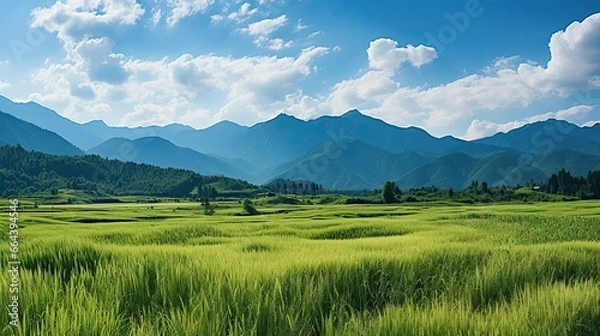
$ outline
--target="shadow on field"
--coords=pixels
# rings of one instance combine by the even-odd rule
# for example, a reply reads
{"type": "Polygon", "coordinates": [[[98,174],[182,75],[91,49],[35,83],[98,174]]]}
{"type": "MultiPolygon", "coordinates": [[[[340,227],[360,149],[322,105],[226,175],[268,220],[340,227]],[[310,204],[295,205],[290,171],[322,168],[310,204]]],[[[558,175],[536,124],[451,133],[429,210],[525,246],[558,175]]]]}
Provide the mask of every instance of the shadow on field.
{"type": "Polygon", "coordinates": [[[413,231],[405,229],[387,227],[365,226],[355,226],[353,227],[335,227],[317,232],[311,235],[310,238],[316,240],[340,240],[357,239],[373,237],[398,236],[412,233],[413,231]]]}
{"type": "Polygon", "coordinates": [[[148,232],[138,233],[134,234],[125,232],[115,232],[91,236],[96,242],[120,245],[185,245],[192,240],[205,237],[226,237],[230,236],[218,228],[207,225],[192,225],[194,226],[175,227],[164,230],[159,229],[148,232]]]}
{"type": "Polygon", "coordinates": [[[92,276],[95,275],[100,263],[104,262],[108,262],[112,259],[112,255],[106,252],[102,252],[97,248],[87,245],[81,245],[58,243],[45,245],[43,249],[29,249],[22,253],[22,257],[21,264],[24,269],[35,272],[47,273],[60,278],[60,282],[64,285],[68,283],[71,278],[76,275],[85,272],[89,272],[92,276]]]}

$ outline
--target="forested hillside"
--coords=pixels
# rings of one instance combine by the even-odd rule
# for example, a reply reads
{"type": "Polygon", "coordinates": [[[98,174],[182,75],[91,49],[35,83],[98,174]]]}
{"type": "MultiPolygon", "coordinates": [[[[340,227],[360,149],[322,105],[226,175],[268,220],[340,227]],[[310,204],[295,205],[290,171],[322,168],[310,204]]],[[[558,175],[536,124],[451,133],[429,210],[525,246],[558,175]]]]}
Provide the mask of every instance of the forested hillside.
{"type": "Polygon", "coordinates": [[[160,168],[152,165],[104,159],[97,155],[75,156],[57,156],[26,150],[19,146],[14,147],[5,145],[0,147],[0,196],[4,197],[41,192],[54,191],[60,188],[67,188],[77,190],[84,190],[114,195],[143,195],[156,196],[187,197],[200,186],[205,186],[210,184],[219,186],[218,191],[256,190],[254,186],[247,182],[219,176],[203,176],[188,170],[168,168],[160,168]]]}

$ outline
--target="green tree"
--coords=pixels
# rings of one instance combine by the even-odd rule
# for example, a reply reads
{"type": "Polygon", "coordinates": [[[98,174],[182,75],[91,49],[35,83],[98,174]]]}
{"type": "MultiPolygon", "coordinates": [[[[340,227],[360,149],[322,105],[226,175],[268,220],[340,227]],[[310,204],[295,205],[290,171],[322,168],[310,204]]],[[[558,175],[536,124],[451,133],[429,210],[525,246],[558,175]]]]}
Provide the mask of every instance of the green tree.
{"type": "Polygon", "coordinates": [[[243,211],[250,215],[255,215],[259,213],[256,209],[253,204],[250,200],[246,198],[243,202],[243,211]]]}
{"type": "Polygon", "coordinates": [[[207,215],[214,215],[215,211],[215,205],[211,204],[208,198],[207,198],[205,202],[203,203],[204,209],[204,214],[207,215]]]}
{"type": "Polygon", "coordinates": [[[382,197],[383,201],[387,204],[391,203],[395,203],[397,202],[396,187],[395,183],[391,181],[387,181],[384,185],[382,191],[382,197]]]}
{"type": "Polygon", "coordinates": [[[479,187],[479,182],[477,180],[473,180],[470,185],[469,187],[470,191],[476,194],[478,193],[479,187]]]}
{"type": "Polygon", "coordinates": [[[547,188],[546,192],[550,193],[551,194],[557,194],[559,189],[558,177],[556,174],[552,174],[547,184],[547,188]]]}
{"type": "Polygon", "coordinates": [[[481,189],[483,193],[487,193],[489,192],[488,183],[485,181],[484,180],[481,184],[481,189]]]}

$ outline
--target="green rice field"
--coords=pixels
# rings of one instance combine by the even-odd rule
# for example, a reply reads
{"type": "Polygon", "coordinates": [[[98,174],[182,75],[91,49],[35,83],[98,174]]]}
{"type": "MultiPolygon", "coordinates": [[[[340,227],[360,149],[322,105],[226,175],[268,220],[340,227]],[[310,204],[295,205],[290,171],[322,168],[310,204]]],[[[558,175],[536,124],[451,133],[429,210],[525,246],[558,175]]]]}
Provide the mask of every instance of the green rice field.
{"type": "MultiPolygon", "coordinates": [[[[8,313],[4,314],[3,334],[27,335],[452,335],[600,335],[600,202],[579,202],[479,205],[282,205],[258,206],[261,216],[240,216],[243,207],[238,202],[220,203],[214,216],[206,216],[198,203],[120,204],[45,206],[22,209],[19,215],[19,327],[10,327],[8,313]]],[[[2,271],[0,300],[5,307],[11,302],[9,271],[2,271]]],[[[8,206],[4,207],[2,240],[8,242],[8,206]]],[[[2,259],[9,260],[9,244],[4,242],[2,259]]]]}

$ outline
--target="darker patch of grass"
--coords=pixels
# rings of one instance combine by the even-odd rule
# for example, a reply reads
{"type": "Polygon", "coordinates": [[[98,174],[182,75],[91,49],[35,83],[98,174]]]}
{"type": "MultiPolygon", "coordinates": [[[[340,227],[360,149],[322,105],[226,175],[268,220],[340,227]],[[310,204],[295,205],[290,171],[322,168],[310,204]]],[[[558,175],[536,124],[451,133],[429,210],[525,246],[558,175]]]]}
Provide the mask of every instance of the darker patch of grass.
{"type": "Polygon", "coordinates": [[[410,215],[417,214],[417,212],[398,212],[394,213],[386,212],[381,212],[373,213],[367,212],[365,213],[344,213],[340,215],[339,216],[339,217],[346,218],[371,218],[388,217],[386,218],[395,217],[401,217],[410,215]]]}
{"type": "Polygon", "coordinates": [[[409,303],[420,306],[433,302],[447,293],[460,287],[478,266],[485,262],[488,256],[484,253],[462,254],[458,252],[447,251],[436,253],[428,253],[417,258],[406,260],[401,262],[381,259],[367,259],[345,264],[335,263],[314,265],[295,268],[287,272],[280,281],[282,306],[288,306],[300,300],[304,302],[301,319],[313,327],[311,334],[318,335],[324,334],[324,321],[332,317],[334,324],[344,323],[344,316],[365,314],[369,316],[378,315],[389,305],[403,305],[409,303]]]}
{"type": "Polygon", "coordinates": [[[337,227],[318,232],[309,237],[312,239],[319,240],[342,240],[366,238],[373,237],[396,236],[411,233],[411,231],[403,229],[397,229],[383,228],[371,226],[357,226],[353,227],[337,227]]]}
{"type": "Polygon", "coordinates": [[[600,331],[600,310],[596,309],[595,311],[588,307],[584,307],[579,310],[576,314],[575,318],[567,334],[569,335],[588,336],[595,336],[599,335],[600,331]]]}
{"type": "Polygon", "coordinates": [[[229,236],[217,228],[206,225],[198,225],[192,226],[170,228],[166,228],[157,231],[153,231],[143,234],[134,234],[122,232],[96,235],[92,237],[96,241],[104,243],[123,245],[186,245],[191,239],[207,237],[224,237],[229,236]]]}
{"type": "Polygon", "coordinates": [[[596,281],[600,280],[600,269],[591,252],[581,251],[577,253],[561,255],[557,254],[547,255],[515,255],[495,256],[506,260],[502,262],[490,263],[479,276],[474,276],[469,279],[470,284],[466,286],[467,295],[471,297],[472,306],[477,310],[484,310],[495,306],[501,303],[506,303],[510,302],[529,285],[534,286],[551,283],[560,283],[569,284],[589,280],[596,281]],[[519,265],[518,269],[513,265],[519,265]]]}
{"type": "Polygon", "coordinates": [[[102,243],[112,244],[123,245],[131,244],[135,242],[135,237],[132,233],[118,232],[113,232],[109,233],[91,236],[96,241],[102,243]]]}
{"type": "Polygon", "coordinates": [[[59,243],[46,246],[42,249],[25,250],[22,254],[21,264],[24,269],[49,273],[55,276],[59,276],[64,285],[75,275],[85,271],[89,272],[94,276],[98,267],[101,262],[110,260],[112,256],[91,246],[65,244],[59,243]]]}
{"type": "Polygon", "coordinates": [[[191,239],[203,237],[224,237],[229,236],[222,231],[213,227],[205,225],[195,225],[193,226],[188,226],[162,230],[157,232],[153,232],[142,236],[138,239],[138,243],[145,245],[149,244],[168,245],[186,244],[191,239]]]}
{"type": "Polygon", "coordinates": [[[150,220],[163,220],[173,218],[173,216],[161,216],[158,215],[154,216],[138,216],[134,218],[137,218],[139,220],[145,220],[143,221],[150,220]]]}
{"type": "Polygon", "coordinates": [[[473,219],[488,219],[496,216],[496,215],[488,213],[470,212],[472,213],[467,213],[460,216],[459,215],[459,219],[468,219],[466,220],[473,219]]]}
{"type": "Polygon", "coordinates": [[[106,223],[127,222],[135,222],[139,221],[137,219],[129,218],[76,218],[78,219],[73,219],[69,222],[76,223],[91,224],[102,223],[106,223]]]}
{"type": "Polygon", "coordinates": [[[242,249],[243,252],[269,252],[275,249],[271,246],[267,244],[259,243],[252,243],[244,246],[242,249]]]}

